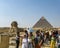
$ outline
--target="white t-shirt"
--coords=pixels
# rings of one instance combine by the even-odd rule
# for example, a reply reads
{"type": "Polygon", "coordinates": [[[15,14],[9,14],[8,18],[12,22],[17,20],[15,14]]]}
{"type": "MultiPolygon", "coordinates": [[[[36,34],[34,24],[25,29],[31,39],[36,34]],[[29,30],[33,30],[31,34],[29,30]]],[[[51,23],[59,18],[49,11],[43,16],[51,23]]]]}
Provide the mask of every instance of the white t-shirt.
{"type": "Polygon", "coordinates": [[[28,38],[28,43],[31,43],[32,41],[33,40],[28,38]]]}
{"type": "Polygon", "coordinates": [[[27,38],[23,38],[22,43],[22,48],[28,48],[28,39],[27,38]]]}
{"type": "Polygon", "coordinates": [[[29,40],[26,38],[25,37],[22,41],[22,43],[29,43],[27,41],[29,40]]]}

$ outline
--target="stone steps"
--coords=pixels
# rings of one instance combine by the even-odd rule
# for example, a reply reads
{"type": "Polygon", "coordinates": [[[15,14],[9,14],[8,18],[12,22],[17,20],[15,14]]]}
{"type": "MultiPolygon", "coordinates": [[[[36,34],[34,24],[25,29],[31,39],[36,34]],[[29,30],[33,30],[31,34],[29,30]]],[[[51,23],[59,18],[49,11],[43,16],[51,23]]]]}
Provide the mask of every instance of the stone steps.
{"type": "Polygon", "coordinates": [[[16,40],[15,42],[16,38],[17,37],[10,37],[9,41],[9,45],[16,45],[16,40]]]}

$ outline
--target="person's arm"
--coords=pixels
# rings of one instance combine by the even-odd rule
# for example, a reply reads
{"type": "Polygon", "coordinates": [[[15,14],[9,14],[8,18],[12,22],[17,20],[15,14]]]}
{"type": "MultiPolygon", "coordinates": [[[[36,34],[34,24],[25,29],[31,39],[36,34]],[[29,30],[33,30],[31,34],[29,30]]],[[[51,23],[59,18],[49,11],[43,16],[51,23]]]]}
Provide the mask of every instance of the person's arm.
{"type": "Polygon", "coordinates": [[[34,47],[35,48],[35,37],[32,42],[34,47]]]}
{"type": "Polygon", "coordinates": [[[21,36],[19,37],[23,38],[25,37],[21,36]]]}
{"type": "Polygon", "coordinates": [[[46,39],[46,34],[44,37],[44,42],[46,39]]]}
{"type": "Polygon", "coordinates": [[[41,45],[43,40],[41,40],[39,44],[40,45],[41,45]]]}
{"type": "Polygon", "coordinates": [[[39,45],[41,45],[43,41],[43,38],[41,34],[40,38],[41,36],[40,40],[39,45]]]}

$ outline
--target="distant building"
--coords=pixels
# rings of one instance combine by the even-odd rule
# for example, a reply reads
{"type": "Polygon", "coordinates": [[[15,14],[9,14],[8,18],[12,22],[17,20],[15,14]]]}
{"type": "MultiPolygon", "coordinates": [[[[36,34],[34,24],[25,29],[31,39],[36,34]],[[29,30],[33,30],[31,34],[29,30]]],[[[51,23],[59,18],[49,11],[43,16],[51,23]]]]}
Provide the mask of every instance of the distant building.
{"type": "Polygon", "coordinates": [[[40,17],[42,18],[32,27],[35,28],[53,28],[53,27],[44,17],[40,17]]]}

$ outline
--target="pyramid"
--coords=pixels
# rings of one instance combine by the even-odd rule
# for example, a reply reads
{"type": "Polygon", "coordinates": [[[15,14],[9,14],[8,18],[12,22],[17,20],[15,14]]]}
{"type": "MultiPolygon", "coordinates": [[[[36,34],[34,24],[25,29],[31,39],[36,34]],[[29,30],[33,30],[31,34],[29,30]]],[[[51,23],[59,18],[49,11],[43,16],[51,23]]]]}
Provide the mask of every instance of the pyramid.
{"type": "Polygon", "coordinates": [[[53,27],[44,17],[40,17],[42,18],[32,27],[35,28],[53,28],[53,27]]]}

